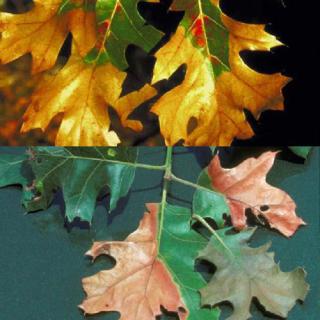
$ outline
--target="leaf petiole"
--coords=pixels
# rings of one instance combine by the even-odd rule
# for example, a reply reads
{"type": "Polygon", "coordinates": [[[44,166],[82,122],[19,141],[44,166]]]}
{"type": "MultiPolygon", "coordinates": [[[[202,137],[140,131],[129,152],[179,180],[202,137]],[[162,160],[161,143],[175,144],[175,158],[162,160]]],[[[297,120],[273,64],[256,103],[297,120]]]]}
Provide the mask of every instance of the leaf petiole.
{"type": "Polygon", "coordinates": [[[201,223],[215,238],[216,236],[216,238],[227,251],[233,258],[234,256],[234,255],[230,249],[225,243],[221,237],[219,235],[208,223],[205,219],[198,215],[194,214],[192,215],[192,219],[197,221],[201,223]]]}
{"type": "Polygon", "coordinates": [[[167,198],[169,183],[169,179],[168,179],[172,174],[172,164],[173,148],[171,147],[167,147],[166,157],[165,164],[165,168],[164,183],[162,192],[162,196],[160,212],[160,217],[158,234],[157,238],[159,246],[160,246],[161,235],[163,226],[165,207],[167,198]]]}

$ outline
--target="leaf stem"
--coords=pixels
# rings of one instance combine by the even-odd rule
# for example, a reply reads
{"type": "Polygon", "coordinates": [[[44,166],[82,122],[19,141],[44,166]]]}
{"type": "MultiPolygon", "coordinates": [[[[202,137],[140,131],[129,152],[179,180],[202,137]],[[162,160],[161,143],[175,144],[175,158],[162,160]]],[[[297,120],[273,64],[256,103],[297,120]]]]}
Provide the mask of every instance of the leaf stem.
{"type": "Polygon", "coordinates": [[[158,246],[160,246],[161,237],[163,226],[165,208],[167,197],[169,185],[169,179],[172,175],[172,164],[173,148],[171,147],[167,147],[166,157],[165,164],[164,184],[163,185],[162,195],[160,213],[159,224],[157,240],[158,240],[158,246]]]}
{"type": "Polygon", "coordinates": [[[234,256],[234,254],[233,253],[216,231],[210,226],[204,218],[198,215],[194,214],[192,215],[192,219],[197,221],[201,223],[220,243],[228,252],[233,258],[234,256]]]}
{"type": "MultiPolygon", "coordinates": [[[[72,159],[76,159],[78,158],[82,160],[98,161],[110,163],[117,164],[134,167],[143,169],[152,170],[165,171],[166,169],[166,165],[149,165],[141,163],[136,163],[121,161],[102,158],[84,157],[70,156],[67,158],[72,159]]],[[[63,158],[64,160],[67,156],[55,155],[50,154],[50,157],[59,158],[63,158]]],[[[42,155],[47,156],[47,154],[42,154],[38,152],[37,155],[42,155]]]]}
{"type": "MultiPolygon", "coordinates": [[[[197,189],[201,189],[207,191],[209,191],[211,190],[198,184],[194,183],[191,182],[180,178],[171,173],[170,177],[168,177],[168,180],[174,181],[191,187],[197,189]]],[[[211,191],[214,192],[212,189],[211,191]]]]}

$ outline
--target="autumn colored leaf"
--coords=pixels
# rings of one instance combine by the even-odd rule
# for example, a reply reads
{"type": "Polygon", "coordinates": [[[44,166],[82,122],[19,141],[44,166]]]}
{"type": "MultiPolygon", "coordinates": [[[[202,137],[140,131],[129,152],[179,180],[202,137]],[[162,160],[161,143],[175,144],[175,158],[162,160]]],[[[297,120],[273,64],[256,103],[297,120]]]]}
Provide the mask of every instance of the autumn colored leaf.
{"type": "Polygon", "coordinates": [[[162,313],[160,307],[163,306],[167,311],[176,312],[180,320],[194,320],[198,319],[207,320],[218,319],[219,311],[215,309],[200,309],[200,298],[197,290],[204,286],[205,282],[198,272],[194,272],[194,264],[198,251],[205,246],[206,242],[202,236],[190,228],[190,214],[189,210],[167,204],[162,212],[163,218],[159,217],[160,206],[156,204],[147,204],[148,212],[145,213],[137,230],[132,233],[123,241],[113,241],[95,242],[87,254],[94,259],[101,255],[108,255],[116,259],[116,265],[113,269],[102,271],[93,276],[83,279],[83,286],[87,296],[80,306],[86,314],[93,314],[109,311],[118,311],[121,315],[121,320],[154,320],[162,313]]]}
{"type": "MultiPolygon", "coordinates": [[[[110,130],[110,120],[107,108],[111,105],[121,113],[125,114],[136,107],[144,101],[152,97],[156,92],[153,88],[147,85],[141,89],[119,98],[122,90],[122,85],[127,73],[120,71],[111,64],[107,63],[97,67],[94,63],[90,64],[84,63],[80,55],[74,50],[73,54],[66,65],[54,76],[50,75],[46,77],[36,90],[33,95],[28,109],[24,116],[24,123],[22,127],[22,132],[26,132],[32,129],[40,128],[44,131],[55,116],[62,113],[63,117],[56,138],[56,145],[67,146],[86,146],[90,145],[99,146],[115,146],[120,142],[119,138],[115,132],[110,130]]],[[[128,120],[126,125],[137,127],[139,123],[133,120],[128,120]]]]}
{"type": "MultiPolygon", "coordinates": [[[[32,73],[51,69],[55,65],[59,53],[69,33],[72,34],[72,52],[68,62],[60,71],[52,70],[53,75],[46,76],[34,93],[24,118],[22,134],[34,129],[46,130],[60,116],[62,120],[54,144],[64,146],[117,146],[120,142],[118,135],[112,130],[108,107],[112,107],[118,112],[122,126],[141,132],[143,126],[141,121],[129,119],[132,112],[156,94],[156,90],[148,85],[123,97],[123,84],[127,74],[128,62],[126,58],[126,51],[129,45],[134,45],[150,53],[161,39],[164,34],[146,22],[139,12],[138,7],[140,0],[50,0],[42,1],[36,0],[29,11],[20,14],[0,13],[0,63],[7,63],[31,52],[33,62],[32,73]]],[[[159,117],[161,133],[167,145],[173,145],[181,141],[186,145],[230,145],[234,138],[245,139],[253,136],[253,131],[246,118],[244,109],[249,110],[257,119],[264,110],[283,110],[282,88],[289,80],[280,74],[266,75],[254,71],[242,60],[240,53],[245,50],[258,51],[268,51],[281,44],[276,38],[265,31],[263,25],[245,24],[229,18],[221,11],[218,0],[174,0],[169,10],[184,12],[184,16],[171,40],[157,51],[152,84],[168,78],[182,65],[186,65],[186,75],[182,83],[159,98],[150,110],[159,117]]],[[[19,122],[10,122],[5,129],[6,133],[14,132],[19,122]]],[[[159,0],[145,0],[150,3],[159,3],[159,0]]]]}
{"type": "MultiPolygon", "coordinates": [[[[282,272],[274,260],[274,254],[269,251],[270,243],[254,249],[246,245],[256,229],[246,228],[245,211],[249,208],[256,215],[263,215],[272,226],[289,237],[303,221],[295,215],[295,203],[286,193],[267,184],[265,178],[275,159],[276,152],[266,152],[258,158],[249,158],[233,169],[225,169],[221,167],[219,155],[215,155],[208,168],[201,173],[197,184],[178,177],[172,172],[173,148],[167,148],[164,165],[155,165],[136,163],[139,148],[87,148],[33,147],[23,155],[0,154],[0,187],[17,184],[23,186],[23,199],[27,212],[49,207],[56,191],[60,189],[65,201],[67,219],[71,221],[76,218],[91,222],[97,197],[106,193],[106,188],[110,189],[110,210],[114,209],[119,199],[127,194],[132,184],[136,168],[163,172],[164,181],[161,204],[147,204],[147,210],[144,214],[137,229],[124,240],[95,242],[87,254],[95,259],[101,255],[108,255],[116,261],[114,267],[83,279],[83,286],[86,296],[80,307],[87,315],[116,311],[120,313],[120,320],[156,320],[166,310],[177,315],[179,320],[219,320],[220,312],[217,305],[223,302],[230,302],[234,308],[230,320],[245,320],[250,318],[250,304],[255,297],[266,311],[285,318],[298,299],[303,301],[309,289],[305,279],[306,273],[301,267],[289,272],[282,272]],[[171,181],[196,188],[192,210],[167,204],[171,181]],[[205,260],[215,265],[211,280],[204,280],[197,261],[205,260]],[[228,221],[223,213],[230,214],[235,227],[224,228],[228,221]],[[207,221],[208,216],[216,221],[216,229],[207,221]]],[[[212,147],[210,152],[217,153],[212,147]]]]}
{"type": "Polygon", "coordinates": [[[237,234],[227,235],[228,228],[217,231],[219,238],[212,236],[210,241],[205,249],[200,252],[199,258],[206,260],[215,265],[217,269],[207,286],[200,290],[203,305],[216,305],[223,302],[230,302],[233,307],[233,312],[231,316],[226,319],[231,320],[245,320],[251,318],[250,307],[253,298],[257,298],[266,311],[279,316],[285,318],[298,300],[303,301],[309,289],[309,285],[305,281],[306,272],[301,268],[298,268],[293,271],[287,272],[281,272],[279,265],[274,262],[274,252],[267,252],[271,245],[270,243],[257,248],[250,248],[246,243],[252,236],[255,230],[251,228],[243,231],[237,234]]]}
{"type": "MultiPolygon", "coordinates": [[[[253,214],[258,217],[262,217],[268,222],[271,227],[276,229],[286,236],[292,236],[299,226],[305,224],[303,220],[295,214],[296,205],[292,198],[285,192],[266,183],[266,177],[273,165],[277,152],[266,152],[258,158],[249,158],[235,167],[230,169],[225,169],[221,167],[219,156],[215,156],[207,169],[207,173],[210,180],[212,189],[224,196],[229,208],[228,212],[223,211],[221,212],[230,213],[233,225],[240,230],[246,227],[247,224],[246,209],[250,209],[253,214]]],[[[217,205],[221,205],[222,201],[220,197],[217,205]]]]}
{"type": "Polygon", "coordinates": [[[187,69],[184,81],[178,86],[161,97],[150,110],[159,116],[161,132],[165,139],[167,145],[173,145],[182,139],[186,145],[215,145],[222,146],[229,145],[235,137],[240,139],[251,138],[253,132],[244,114],[244,109],[248,109],[257,119],[263,110],[283,110],[283,100],[280,89],[287,83],[288,79],[280,74],[266,75],[256,72],[246,65],[240,56],[241,51],[248,50],[268,50],[281,44],[275,37],[264,31],[264,25],[245,24],[234,20],[222,13],[218,0],[205,1],[183,0],[174,0],[170,10],[179,11],[185,11],[185,15],[176,32],[169,42],[156,53],[157,60],[154,71],[153,83],[169,78],[181,65],[186,64],[187,69]],[[192,123],[193,128],[188,127],[192,123]]]}
{"type": "Polygon", "coordinates": [[[61,0],[34,0],[34,6],[29,12],[21,14],[0,13],[0,30],[1,34],[0,45],[0,63],[8,63],[27,53],[31,53],[33,60],[33,64],[32,69],[34,73],[50,69],[55,63],[60,50],[69,32],[73,35],[74,42],[82,56],[85,55],[95,45],[96,39],[95,14],[93,10],[83,10],[84,1],[72,1],[77,2],[78,6],[74,9],[65,14],[59,14],[60,5],[64,2],[61,0]]]}
{"type": "Polygon", "coordinates": [[[0,29],[2,36],[0,43],[0,58],[2,63],[7,63],[26,53],[31,52],[33,57],[33,72],[47,70],[54,65],[59,51],[69,31],[73,33],[73,47],[72,54],[67,64],[55,75],[46,76],[34,92],[28,109],[24,117],[24,123],[21,129],[22,133],[38,128],[45,131],[55,116],[63,114],[63,118],[55,140],[55,145],[70,146],[92,145],[97,146],[116,146],[120,141],[116,133],[110,130],[110,122],[108,107],[113,106],[119,113],[124,125],[139,130],[143,127],[139,121],[127,120],[128,115],[143,102],[155,95],[156,91],[148,85],[137,91],[120,98],[126,73],[121,71],[128,67],[125,57],[125,51],[128,44],[135,44],[149,51],[160,39],[163,34],[151,26],[147,26],[137,10],[138,1],[100,1],[37,1],[31,11],[21,15],[1,13],[0,18],[0,29]],[[38,38],[46,40],[39,44],[38,38]],[[96,29],[96,22],[100,26],[96,29]]]}

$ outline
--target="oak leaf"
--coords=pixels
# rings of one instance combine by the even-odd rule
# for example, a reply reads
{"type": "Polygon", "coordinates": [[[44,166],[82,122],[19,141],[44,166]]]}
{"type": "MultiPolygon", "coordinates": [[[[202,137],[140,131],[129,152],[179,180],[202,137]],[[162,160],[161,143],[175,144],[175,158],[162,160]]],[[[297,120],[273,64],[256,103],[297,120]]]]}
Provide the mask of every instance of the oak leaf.
{"type": "Polygon", "coordinates": [[[0,187],[16,184],[25,187],[30,183],[32,177],[29,173],[26,167],[27,165],[28,155],[25,154],[21,155],[5,154],[1,154],[0,161],[0,187]]]}
{"type": "Polygon", "coordinates": [[[263,110],[283,110],[283,98],[281,94],[281,88],[287,83],[288,79],[280,74],[267,75],[256,72],[246,65],[240,56],[241,52],[245,50],[268,50],[281,44],[275,37],[264,31],[264,25],[250,25],[233,20],[222,13],[218,0],[204,1],[189,1],[175,0],[171,6],[171,10],[185,11],[185,15],[176,32],[169,42],[156,53],[157,60],[154,71],[153,83],[169,78],[181,65],[186,64],[187,69],[184,81],[180,85],[163,95],[150,110],[159,116],[161,132],[165,139],[167,145],[173,145],[182,139],[186,145],[230,145],[234,138],[246,139],[252,136],[253,132],[244,114],[244,109],[248,109],[257,119],[263,110]],[[189,126],[193,121],[193,127],[190,131],[189,126]]]}
{"type": "Polygon", "coordinates": [[[205,249],[200,252],[199,258],[206,260],[214,264],[217,269],[207,286],[200,290],[203,305],[215,305],[224,302],[230,302],[233,307],[233,313],[227,320],[245,320],[251,318],[250,307],[253,298],[257,298],[266,311],[285,318],[298,300],[303,301],[309,289],[309,285],[305,281],[306,272],[302,269],[298,268],[290,272],[281,272],[279,265],[274,262],[274,252],[267,252],[271,245],[270,243],[257,248],[250,248],[246,243],[252,236],[256,229],[247,229],[237,234],[227,235],[228,229],[217,230],[218,238],[213,236],[205,249]]]}
{"type": "Polygon", "coordinates": [[[62,121],[56,136],[55,144],[65,146],[86,146],[90,145],[99,146],[116,146],[120,141],[116,133],[110,130],[110,121],[108,108],[111,104],[118,112],[123,124],[128,127],[140,130],[143,125],[138,121],[126,120],[130,113],[143,102],[147,100],[156,94],[156,90],[147,85],[140,90],[127,95],[120,98],[126,73],[122,71],[128,67],[125,55],[125,50],[129,44],[136,44],[148,51],[160,40],[162,33],[146,23],[138,12],[138,1],[115,1],[113,4],[99,1],[56,1],[36,2],[34,8],[26,14],[18,15],[2,13],[0,17],[0,31],[3,31],[0,47],[5,48],[1,62],[6,63],[28,52],[32,52],[34,63],[33,71],[41,71],[52,67],[59,51],[69,31],[73,33],[73,48],[71,57],[62,70],[54,75],[45,75],[43,80],[34,93],[27,111],[24,117],[24,123],[21,130],[23,134],[33,129],[46,130],[52,120],[55,116],[63,114],[62,121]],[[34,39],[39,37],[46,40],[40,43],[34,39]],[[25,33],[21,35],[18,31],[22,26],[25,33]],[[10,45],[19,44],[17,48],[10,45]],[[14,54],[10,53],[14,48],[14,54]]]}
{"type": "MultiPolygon", "coordinates": [[[[129,45],[134,45],[139,47],[148,53],[161,39],[164,34],[146,22],[139,12],[138,5],[141,0],[117,0],[113,1],[97,0],[95,9],[96,13],[99,33],[97,45],[88,55],[88,59],[92,59],[92,57],[98,56],[98,60],[102,63],[109,62],[121,70],[126,70],[128,67],[128,63],[125,56],[126,50],[129,45]]],[[[146,0],[143,2],[153,2],[152,0],[146,0]]]]}
{"type": "MultiPolygon", "coordinates": [[[[80,7],[63,14],[58,13],[63,0],[34,0],[34,6],[29,12],[20,14],[0,13],[0,30],[1,34],[0,45],[0,63],[8,63],[27,53],[31,53],[33,60],[32,70],[34,73],[50,69],[55,63],[60,50],[69,32],[73,34],[74,43],[81,55],[84,56],[95,45],[96,39],[96,34],[95,13],[92,11],[85,11],[80,7]]],[[[77,1],[79,7],[85,1],[77,1]]]]}
{"type": "Polygon", "coordinates": [[[101,192],[108,188],[110,192],[110,210],[115,209],[119,199],[127,195],[133,182],[135,175],[135,164],[138,154],[138,149],[124,147],[115,149],[106,147],[100,148],[72,148],[50,147],[38,147],[30,149],[33,154],[30,162],[34,175],[34,186],[39,196],[32,201],[41,203],[44,209],[48,207],[53,199],[54,193],[57,189],[62,189],[66,209],[66,217],[70,223],[76,218],[86,221],[91,222],[97,198],[101,192]]]}
{"type": "Polygon", "coordinates": [[[210,178],[213,190],[218,192],[225,196],[230,212],[233,225],[238,229],[244,229],[247,224],[246,209],[250,209],[253,214],[258,217],[261,216],[269,223],[271,227],[276,229],[286,236],[292,236],[299,226],[306,223],[295,214],[296,205],[292,198],[285,192],[277,188],[270,185],[266,182],[266,177],[274,163],[277,152],[267,152],[262,154],[259,158],[250,158],[244,161],[234,168],[229,169],[225,169],[221,167],[219,156],[215,156],[208,167],[208,174],[210,178]]]}
{"type": "MultiPolygon", "coordinates": [[[[32,96],[30,105],[24,116],[24,122],[21,131],[26,132],[30,130],[39,128],[44,131],[55,116],[62,113],[63,117],[55,141],[56,145],[69,146],[86,146],[90,145],[99,146],[116,146],[120,141],[117,135],[114,131],[110,131],[110,120],[108,110],[108,106],[112,106],[121,114],[129,113],[133,109],[156,93],[155,89],[147,85],[140,89],[120,98],[123,82],[126,76],[125,72],[120,71],[110,63],[99,65],[84,63],[82,58],[75,50],[66,65],[55,75],[48,75],[40,84],[32,96]]],[[[126,125],[138,127],[137,121],[131,120],[127,120],[126,125]]]]}
{"type": "Polygon", "coordinates": [[[216,309],[200,308],[200,299],[198,291],[206,283],[199,273],[194,271],[194,264],[198,253],[207,243],[202,236],[190,228],[190,211],[184,208],[165,204],[165,209],[161,210],[159,204],[147,204],[148,212],[145,213],[138,228],[123,241],[111,241],[95,242],[87,254],[94,259],[101,255],[108,255],[116,259],[116,265],[113,269],[102,271],[93,276],[83,279],[83,286],[87,296],[80,306],[86,314],[94,314],[107,311],[118,311],[121,315],[120,320],[154,320],[162,313],[160,307],[162,306],[168,311],[175,312],[180,320],[186,319],[191,320],[217,320],[220,312],[216,309]],[[162,212],[163,218],[158,217],[162,212]]]}
{"type": "Polygon", "coordinates": [[[44,204],[41,199],[37,198],[38,194],[34,184],[34,175],[30,163],[30,153],[21,154],[1,153],[0,156],[0,188],[12,185],[17,185],[21,186],[22,190],[22,202],[27,212],[36,211],[43,208],[44,204]],[[35,202],[34,199],[38,199],[35,202]]]}
{"type": "Polygon", "coordinates": [[[110,194],[110,211],[115,209],[120,198],[125,197],[131,188],[135,175],[135,164],[139,150],[135,148],[122,147],[117,149],[105,147],[85,148],[39,147],[32,147],[24,155],[0,154],[0,187],[12,185],[21,185],[23,192],[22,201],[27,213],[48,208],[52,201],[57,190],[62,189],[67,221],[72,222],[75,218],[91,223],[97,198],[107,193],[107,187],[110,194]]]}

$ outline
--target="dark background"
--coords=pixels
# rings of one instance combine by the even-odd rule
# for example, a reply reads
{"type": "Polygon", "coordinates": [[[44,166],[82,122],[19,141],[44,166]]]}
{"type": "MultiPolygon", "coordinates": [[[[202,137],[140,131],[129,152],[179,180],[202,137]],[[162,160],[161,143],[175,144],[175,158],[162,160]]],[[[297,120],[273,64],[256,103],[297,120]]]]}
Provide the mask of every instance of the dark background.
{"type": "MultiPolygon", "coordinates": [[[[242,57],[255,70],[266,73],[280,72],[293,79],[283,90],[285,101],[285,112],[265,111],[260,118],[257,122],[248,111],[246,116],[257,134],[251,139],[244,141],[234,141],[233,145],[237,146],[300,145],[320,145],[319,104],[317,96],[319,84],[317,73],[319,65],[316,48],[318,42],[317,9],[311,5],[317,1],[279,0],[221,0],[221,6],[224,12],[230,16],[243,22],[268,24],[266,29],[286,45],[274,49],[270,52],[243,52],[242,57]]],[[[153,4],[139,3],[139,10],[147,21],[163,31],[166,35],[159,45],[149,55],[138,48],[131,46],[127,49],[127,58],[130,66],[129,75],[125,83],[123,94],[138,88],[151,79],[154,59],[151,55],[163,44],[167,41],[182,17],[182,13],[173,13],[167,11],[172,0],[162,0],[161,4],[153,4]]],[[[113,127],[118,133],[125,144],[134,145],[156,145],[163,144],[163,140],[159,134],[158,121],[157,117],[148,111],[151,107],[151,103],[146,103],[135,110],[130,117],[142,120],[145,126],[144,132],[136,133],[128,129],[122,128],[114,111],[110,108],[113,127]]],[[[156,86],[162,94],[177,85],[183,80],[185,69],[183,65],[169,81],[163,81],[156,86]]],[[[31,0],[7,0],[6,10],[11,12],[24,11],[30,9],[31,0]]],[[[21,137],[17,130],[17,138],[21,145],[29,144],[40,145],[49,143],[45,136],[36,131],[36,138],[21,137]]],[[[71,38],[69,36],[61,52],[60,62],[66,61],[70,51],[71,38]]],[[[0,138],[1,145],[11,144],[14,142],[4,140],[0,138]]],[[[19,144],[17,140],[14,144],[19,144]]]]}
{"type": "MultiPolygon", "coordinates": [[[[108,215],[108,197],[102,198],[97,204],[91,230],[74,227],[70,232],[64,226],[64,208],[62,196],[58,193],[51,207],[43,211],[26,215],[20,202],[21,192],[18,187],[0,188],[0,319],[13,320],[84,320],[83,316],[76,306],[85,298],[81,285],[81,278],[92,275],[101,270],[111,268],[114,264],[111,260],[104,257],[98,258],[94,264],[83,255],[91,246],[94,240],[120,240],[136,229],[144,211],[146,202],[159,202],[161,198],[161,172],[139,170],[129,195],[120,201],[116,210],[108,215]]],[[[257,246],[272,240],[271,251],[275,251],[275,260],[280,262],[282,271],[289,271],[299,266],[304,267],[308,273],[307,282],[312,286],[304,304],[297,303],[289,315],[288,320],[319,320],[319,216],[320,208],[319,197],[320,193],[319,178],[320,148],[313,150],[305,164],[299,164],[282,160],[277,160],[268,177],[268,182],[286,191],[296,201],[298,214],[307,222],[307,226],[301,227],[292,238],[288,239],[276,232],[260,227],[251,241],[251,246],[257,246]]],[[[195,182],[202,168],[208,165],[211,155],[208,148],[177,148],[175,152],[173,166],[174,173],[179,177],[195,182]]],[[[224,166],[233,166],[249,156],[260,154],[262,149],[247,149],[229,148],[223,150],[222,154],[224,166]]],[[[169,199],[169,203],[190,207],[193,192],[191,188],[178,184],[171,184],[169,199]]],[[[163,164],[165,153],[163,148],[142,148],[140,152],[139,162],[158,164],[163,164]]],[[[253,320],[278,319],[263,315],[256,306],[252,305],[253,320]]],[[[119,315],[108,313],[87,318],[94,320],[117,320],[119,315]]],[[[2,152],[19,153],[24,152],[24,148],[0,148],[0,157],[2,152]]],[[[231,311],[230,307],[224,306],[222,320],[227,318],[231,311]]],[[[287,152],[277,157],[296,161],[287,152]]],[[[175,319],[174,317],[162,317],[161,320],[175,319]]],[[[212,276],[205,271],[204,275],[209,278],[212,276]]]]}

